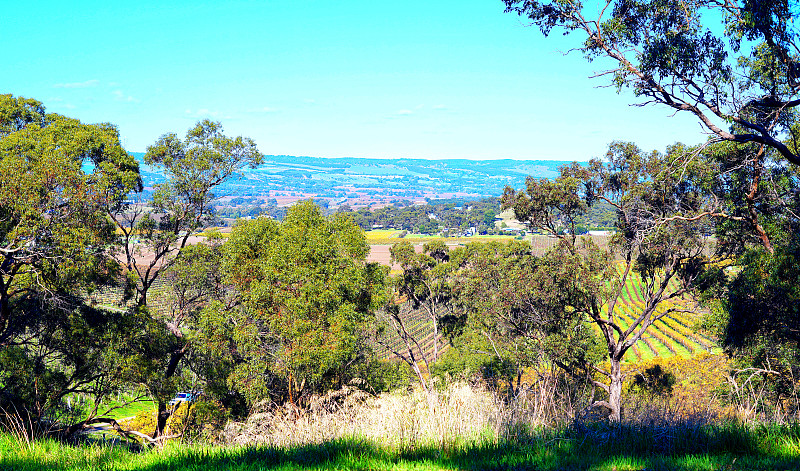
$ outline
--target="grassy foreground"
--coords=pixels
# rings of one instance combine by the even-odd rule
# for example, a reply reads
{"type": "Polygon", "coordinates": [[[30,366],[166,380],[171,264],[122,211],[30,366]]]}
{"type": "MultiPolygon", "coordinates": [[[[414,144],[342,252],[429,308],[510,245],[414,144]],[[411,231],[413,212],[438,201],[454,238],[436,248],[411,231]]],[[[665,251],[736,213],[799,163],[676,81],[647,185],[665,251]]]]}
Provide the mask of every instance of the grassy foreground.
{"type": "Polygon", "coordinates": [[[662,430],[631,427],[582,431],[571,430],[557,434],[549,432],[510,441],[498,441],[488,437],[467,443],[452,442],[404,449],[384,447],[366,439],[350,438],[290,447],[262,446],[219,447],[172,444],[161,450],[133,452],[120,446],[96,445],[70,446],[53,441],[25,442],[8,435],[0,435],[0,470],[140,470],[144,471],[191,470],[381,470],[385,469],[446,470],[768,470],[800,470],[800,426],[746,428],[735,424],[692,430],[662,430]]]}

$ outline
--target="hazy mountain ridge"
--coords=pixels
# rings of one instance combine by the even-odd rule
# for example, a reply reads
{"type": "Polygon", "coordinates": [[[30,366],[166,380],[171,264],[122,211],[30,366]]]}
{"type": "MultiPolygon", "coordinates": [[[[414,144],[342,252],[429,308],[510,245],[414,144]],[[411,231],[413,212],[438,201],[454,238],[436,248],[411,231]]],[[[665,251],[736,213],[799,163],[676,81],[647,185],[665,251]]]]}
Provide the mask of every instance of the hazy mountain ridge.
{"type": "MultiPolygon", "coordinates": [[[[415,201],[439,198],[500,196],[507,185],[516,188],[522,188],[528,175],[538,178],[551,178],[557,176],[557,169],[565,162],[555,161],[513,160],[509,159],[476,161],[463,159],[441,160],[406,159],[324,158],[302,156],[268,155],[257,169],[245,169],[240,176],[224,184],[216,193],[223,197],[277,197],[281,200],[311,197],[326,200],[334,204],[355,204],[388,203],[404,200],[415,201]]],[[[132,153],[141,162],[141,171],[146,188],[165,179],[156,169],[143,164],[143,153],[132,153]]]]}

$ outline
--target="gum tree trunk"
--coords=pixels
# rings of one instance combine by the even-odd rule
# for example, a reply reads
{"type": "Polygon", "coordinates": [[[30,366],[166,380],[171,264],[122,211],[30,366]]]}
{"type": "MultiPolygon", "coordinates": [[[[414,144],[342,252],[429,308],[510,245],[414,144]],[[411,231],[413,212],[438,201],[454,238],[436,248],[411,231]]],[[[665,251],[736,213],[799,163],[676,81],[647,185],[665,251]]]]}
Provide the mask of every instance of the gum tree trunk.
{"type": "Polygon", "coordinates": [[[611,362],[611,368],[610,375],[608,407],[610,411],[609,420],[613,423],[619,423],[621,420],[621,400],[623,380],[620,361],[614,359],[611,362]]]}

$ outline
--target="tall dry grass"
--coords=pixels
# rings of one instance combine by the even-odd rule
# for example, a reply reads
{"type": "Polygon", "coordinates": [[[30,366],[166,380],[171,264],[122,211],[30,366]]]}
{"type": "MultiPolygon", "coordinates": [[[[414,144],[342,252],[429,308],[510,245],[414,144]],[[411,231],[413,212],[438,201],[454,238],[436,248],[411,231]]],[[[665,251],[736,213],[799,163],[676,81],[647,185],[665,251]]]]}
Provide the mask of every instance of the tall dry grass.
{"type": "Polygon", "coordinates": [[[508,409],[497,395],[483,388],[455,382],[444,389],[427,394],[419,389],[382,394],[376,397],[355,389],[346,388],[313,400],[309,411],[300,411],[287,408],[265,408],[249,417],[246,422],[228,424],[221,437],[226,443],[245,444],[260,443],[283,447],[320,443],[343,438],[359,438],[399,449],[406,449],[432,445],[446,448],[483,440],[491,440],[503,434],[501,429],[508,426],[508,409]]]}

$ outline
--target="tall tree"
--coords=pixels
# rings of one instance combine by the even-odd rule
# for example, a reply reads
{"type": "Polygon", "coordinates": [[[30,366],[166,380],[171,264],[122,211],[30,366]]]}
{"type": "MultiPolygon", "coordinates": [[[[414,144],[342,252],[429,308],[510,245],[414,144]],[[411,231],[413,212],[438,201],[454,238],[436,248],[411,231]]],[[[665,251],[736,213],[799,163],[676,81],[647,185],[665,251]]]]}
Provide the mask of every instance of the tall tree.
{"type": "Polygon", "coordinates": [[[794,111],[800,103],[800,71],[797,37],[792,25],[797,13],[790,2],[783,0],[603,0],[585,3],[577,0],[559,0],[547,2],[524,0],[504,0],[508,11],[527,17],[546,36],[557,27],[580,38],[576,46],[588,60],[605,59],[612,64],[610,69],[597,75],[607,77],[618,90],[631,88],[639,105],[654,103],[694,115],[702,125],[719,139],[741,143],[751,142],[774,149],[789,162],[800,166],[800,155],[787,141],[795,142],[800,136],[792,126],[794,111]]]}
{"type": "Polygon", "coordinates": [[[141,306],[146,305],[148,291],[158,277],[162,266],[170,263],[171,257],[186,245],[193,231],[200,228],[211,219],[213,209],[214,189],[247,166],[254,168],[262,162],[263,158],[252,139],[241,137],[231,138],[224,135],[221,123],[203,120],[187,132],[185,140],[181,140],[173,133],[165,134],[154,145],[147,147],[144,162],[153,166],[165,176],[166,182],[154,185],[152,201],[126,204],[122,206],[111,207],[109,212],[123,238],[124,259],[128,270],[134,277],[137,304],[141,306]]]}
{"type": "Polygon", "coordinates": [[[11,302],[47,298],[55,301],[62,294],[85,284],[104,267],[103,256],[107,246],[113,242],[113,230],[105,218],[103,209],[109,205],[118,204],[129,191],[141,185],[136,162],[121,147],[117,130],[110,124],[85,125],[74,119],[47,113],[39,101],[0,94],[0,275],[0,345],[8,344],[14,332],[15,315],[11,302]]]}
{"type": "Polygon", "coordinates": [[[385,270],[377,264],[364,261],[370,249],[363,233],[346,215],[338,214],[325,218],[314,202],[306,201],[292,206],[281,223],[265,218],[238,223],[225,246],[224,275],[236,291],[237,305],[217,315],[220,332],[230,332],[235,363],[230,381],[251,403],[266,399],[303,406],[309,394],[341,385],[354,375],[354,368],[368,360],[367,326],[371,323],[375,309],[383,303],[385,270]]]}
{"type": "Polygon", "coordinates": [[[560,177],[552,181],[528,179],[525,193],[506,188],[503,205],[513,208],[518,219],[539,230],[559,238],[559,244],[553,249],[576,276],[561,288],[570,292],[569,307],[595,324],[602,333],[609,367],[605,369],[595,365],[586,365],[605,377],[607,381],[592,381],[608,396],[594,404],[606,408],[612,421],[620,421],[622,388],[625,376],[621,366],[625,354],[655,322],[673,312],[682,311],[680,304],[668,303],[688,293],[702,281],[708,261],[706,242],[699,224],[707,214],[705,193],[701,186],[706,176],[705,168],[673,164],[685,161],[685,150],[679,146],[672,147],[667,154],[645,153],[630,143],[613,143],[609,150],[606,162],[592,160],[586,168],[576,164],[562,167],[560,177]],[[617,210],[617,230],[611,247],[615,254],[600,248],[587,239],[579,239],[575,234],[576,219],[596,200],[604,200],[617,210]],[[627,323],[621,320],[621,301],[626,283],[635,271],[643,281],[644,304],[627,323]],[[615,263],[613,255],[622,260],[615,263]]]}
{"type": "Polygon", "coordinates": [[[116,128],[109,124],[84,124],[75,119],[48,113],[39,101],[10,95],[0,95],[0,379],[4,398],[11,398],[35,417],[54,412],[65,396],[79,391],[100,397],[120,385],[109,373],[119,364],[118,341],[136,328],[136,320],[129,316],[97,310],[86,305],[84,295],[97,284],[113,276],[118,265],[106,253],[115,241],[114,229],[104,214],[107,207],[121,204],[128,192],[141,187],[137,163],[121,146],[116,128]]]}
{"type": "Polygon", "coordinates": [[[402,241],[393,245],[390,249],[392,263],[399,264],[403,271],[391,280],[392,293],[382,313],[382,321],[378,323],[374,338],[377,343],[400,359],[413,369],[422,388],[429,393],[431,389],[429,375],[432,363],[438,360],[441,339],[440,322],[451,311],[453,298],[450,274],[453,265],[449,263],[449,249],[441,240],[424,244],[420,254],[409,241],[402,241]],[[430,325],[430,329],[411,328],[415,325],[430,325]],[[429,342],[425,339],[431,339],[432,352],[427,351],[426,347],[429,342]]]}
{"type": "MultiPolygon", "coordinates": [[[[122,254],[130,281],[135,292],[135,301],[139,309],[147,308],[149,293],[155,282],[175,264],[195,253],[177,257],[186,250],[191,234],[209,221],[213,213],[214,189],[247,166],[256,167],[263,159],[252,139],[241,137],[227,138],[220,123],[204,120],[188,131],[183,141],[172,133],[163,135],[154,145],[147,148],[144,161],[164,173],[165,183],[155,184],[152,200],[147,202],[129,202],[108,207],[108,212],[121,235],[122,254]]],[[[155,309],[147,309],[155,323],[151,334],[154,340],[148,355],[154,360],[150,367],[159,371],[146,380],[158,404],[157,423],[153,438],[161,436],[170,414],[166,403],[177,390],[173,378],[190,347],[185,331],[187,317],[183,308],[161,312],[155,309]]]]}
{"type": "Polygon", "coordinates": [[[441,333],[439,325],[440,319],[448,314],[451,309],[452,291],[448,274],[452,265],[448,264],[450,257],[448,246],[442,241],[432,241],[424,244],[421,253],[416,253],[412,244],[406,241],[394,244],[390,249],[391,261],[400,265],[403,272],[396,277],[396,284],[397,294],[407,303],[412,310],[419,310],[424,312],[430,324],[433,338],[433,352],[432,361],[437,362],[439,355],[439,346],[441,333]]]}
{"type": "Polygon", "coordinates": [[[717,146],[707,148],[711,157],[725,163],[715,174],[715,197],[719,194],[726,217],[717,218],[715,229],[719,243],[718,252],[728,257],[728,263],[736,268],[720,270],[716,278],[720,283],[709,286],[704,295],[711,307],[710,324],[716,327],[719,339],[726,350],[742,364],[746,383],[762,382],[764,400],[753,402],[760,413],[771,412],[773,419],[783,414],[796,415],[800,409],[800,394],[795,379],[798,375],[797,361],[800,356],[800,346],[797,326],[799,321],[797,301],[800,274],[796,268],[797,257],[800,252],[800,169],[765,155],[763,163],[756,171],[737,163],[743,159],[751,158],[755,152],[742,146],[717,146]],[[725,155],[717,159],[717,153],[725,155]]]}

